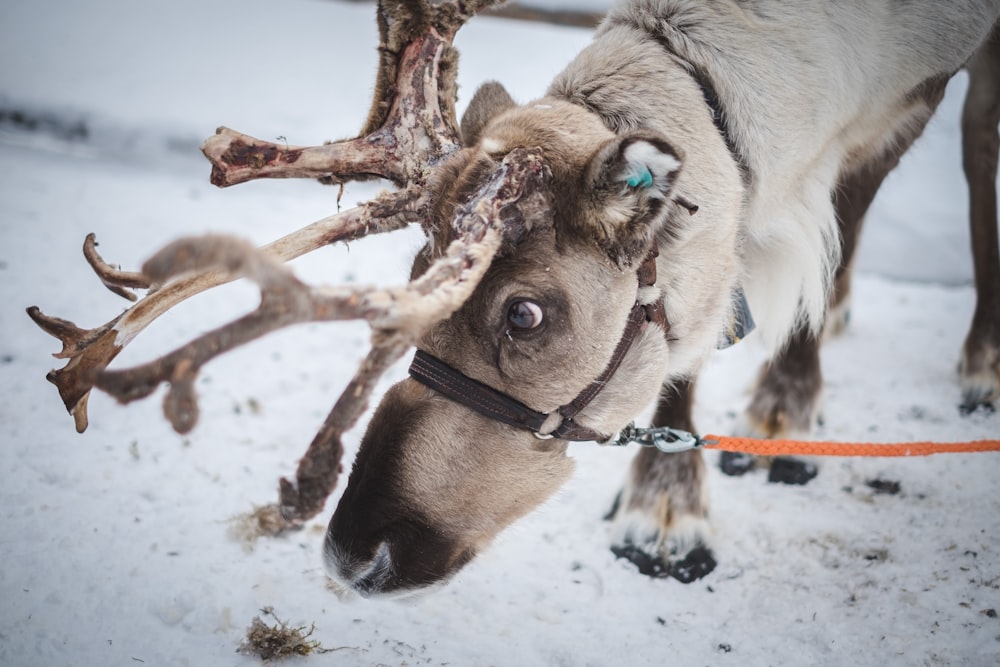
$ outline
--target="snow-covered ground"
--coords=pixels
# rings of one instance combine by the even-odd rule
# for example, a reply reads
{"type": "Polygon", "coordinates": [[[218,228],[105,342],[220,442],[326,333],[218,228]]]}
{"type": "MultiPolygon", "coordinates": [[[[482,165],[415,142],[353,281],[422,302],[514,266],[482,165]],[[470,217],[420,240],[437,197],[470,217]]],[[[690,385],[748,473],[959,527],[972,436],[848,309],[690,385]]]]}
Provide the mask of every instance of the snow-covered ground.
{"type": "MultiPolygon", "coordinates": [[[[780,665],[994,665],[1000,663],[1000,454],[825,461],[819,477],[804,488],[767,485],[762,472],[736,479],[709,473],[719,569],[694,585],[645,578],[611,555],[602,518],[623,476],[631,452],[574,444],[577,475],[551,502],[512,528],[445,588],[415,604],[339,600],[325,585],[319,546],[336,494],[322,517],[295,536],[260,542],[252,552],[226,535],[228,518],[275,499],[277,477],[294,474],[294,465],[367,346],[364,325],[303,326],[271,336],[210,364],[200,382],[202,421],[189,437],[176,436],[161,417],[157,397],[123,409],[99,394],[90,401],[91,429],[78,436],[45,375],[59,346],[24,316],[26,305],[93,327],[120,312],[125,303],[98,284],[79,253],[86,232],[96,231],[103,256],[130,269],[166,242],[187,233],[230,231],[262,243],[335,210],[337,191],[307,181],[256,182],[221,191],[211,187],[197,145],[221,123],[256,136],[307,145],[353,134],[365,117],[375,64],[373,7],[312,0],[63,0],[5,0],[0,6],[0,574],[0,665],[245,665],[258,660],[234,653],[257,610],[268,605],[294,625],[315,625],[314,637],[336,651],[299,660],[319,665],[780,665]],[[898,495],[876,494],[865,482],[877,478],[899,481],[898,495]],[[26,132],[14,111],[37,118],[47,131],[26,132]]],[[[959,440],[1000,437],[1000,414],[958,415],[955,361],[974,305],[956,125],[965,81],[959,76],[928,133],[879,195],[862,246],[851,329],[825,347],[825,438],[845,440],[959,440]]],[[[479,18],[460,32],[462,102],[481,80],[498,77],[522,100],[532,98],[588,38],[588,31],[479,18]]],[[[420,235],[401,234],[328,250],[294,263],[299,275],[313,282],[402,282],[420,235]]],[[[253,305],[254,290],[236,284],[185,304],[146,331],[121,357],[122,365],[144,360],[253,305]]],[[[732,429],[761,354],[749,343],[718,355],[701,382],[696,420],[705,432],[732,429]]],[[[350,186],[345,204],[368,198],[374,186],[350,186]]],[[[347,440],[349,458],[357,445],[356,431],[347,440]]]]}

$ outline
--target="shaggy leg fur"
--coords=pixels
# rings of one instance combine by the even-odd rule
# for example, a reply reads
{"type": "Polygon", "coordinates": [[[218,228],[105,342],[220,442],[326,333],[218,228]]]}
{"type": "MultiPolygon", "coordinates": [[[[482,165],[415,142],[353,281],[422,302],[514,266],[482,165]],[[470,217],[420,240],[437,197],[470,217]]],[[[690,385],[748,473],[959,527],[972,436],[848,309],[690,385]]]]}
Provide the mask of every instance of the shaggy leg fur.
{"type": "MultiPolygon", "coordinates": [[[[783,438],[807,437],[818,421],[822,379],[819,354],[820,340],[809,332],[800,330],[791,337],[786,347],[761,369],[754,395],[744,417],[743,432],[756,437],[783,438]]],[[[838,334],[848,323],[852,260],[865,214],[884,179],[921,132],[943,96],[947,78],[930,80],[913,92],[914,102],[925,106],[923,117],[898,136],[892,150],[843,175],[833,197],[842,244],[842,260],[835,277],[835,284],[828,311],[826,333],[838,334]]],[[[815,476],[817,468],[813,464],[785,459],[759,461],[747,456],[724,453],[720,459],[723,472],[732,475],[742,474],[760,463],[771,464],[770,481],[804,484],[815,476]]],[[[992,339],[993,362],[999,361],[1000,326],[983,336],[992,339]]],[[[992,179],[996,173],[996,144],[994,139],[992,179]]],[[[993,212],[994,249],[996,245],[995,202],[993,212]]],[[[993,307],[993,321],[998,322],[1000,309],[993,307]]],[[[994,296],[1000,298],[1000,288],[994,290],[994,296]]],[[[997,85],[995,75],[992,80],[994,93],[997,85]]]]}
{"type": "MultiPolygon", "coordinates": [[[[705,467],[700,450],[674,454],[664,454],[652,448],[644,448],[634,457],[625,485],[608,517],[613,520],[616,535],[612,550],[617,556],[627,558],[638,566],[640,573],[656,577],[671,576],[685,583],[689,583],[706,575],[714,569],[716,562],[706,543],[708,531],[708,509],[705,491],[705,467]]],[[[661,398],[653,423],[693,431],[691,412],[694,383],[686,382],[666,391],[661,398]]]]}
{"type": "Polygon", "coordinates": [[[996,180],[999,148],[998,125],[1000,121],[1000,25],[968,66],[970,82],[962,118],[964,168],[970,191],[970,220],[977,302],[970,330],[964,345],[960,368],[962,388],[962,411],[967,414],[981,406],[992,409],[993,402],[1000,398],[1000,255],[998,244],[996,180]]]}

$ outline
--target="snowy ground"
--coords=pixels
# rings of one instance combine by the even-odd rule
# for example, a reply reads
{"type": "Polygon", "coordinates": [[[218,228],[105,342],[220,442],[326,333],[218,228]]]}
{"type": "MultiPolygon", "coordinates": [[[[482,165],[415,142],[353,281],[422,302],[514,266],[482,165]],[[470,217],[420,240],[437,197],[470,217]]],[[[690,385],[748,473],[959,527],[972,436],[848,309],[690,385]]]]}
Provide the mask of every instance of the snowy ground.
{"type": "MultiPolygon", "coordinates": [[[[547,506],[516,525],[444,589],[414,605],[340,600],[327,588],[319,559],[322,530],[336,499],[313,525],[290,538],[262,542],[251,552],[227,536],[227,519],[275,497],[276,479],[293,468],[367,344],[363,325],[305,326],[270,337],[211,364],[200,382],[202,422],[188,438],[177,437],[161,418],[156,398],[122,409],[100,395],[90,400],[91,428],[79,436],[44,376],[58,347],[23,315],[29,304],[89,327],[105,321],[125,306],[90,274],[78,250],[86,233],[96,231],[105,258],[131,268],[164,243],[187,232],[232,231],[262,243],[334,211],[336,191],[310,182],[257,182],[220,192],[210,186],[196,146],[221,123],[257,136],[307,145],[351,134],[362,124],[373,79],[375,39],[371,7],[309,0],[176,0],[146,4],[125,0],[5,0],[0,9],[0,542],[0,665],[250,665],[258,661],[234,652],[252,618],[266,605],[294,624],[315,624],[315,637],[335,652],[300,660],[319,665],[799,665],[994,665],[1000,663],[1000,454],[958,455],[909,460],[831,460],[808,487],[769,486],[760,472],[737,480],[710,473],[719,569],[695,585],[644,578],[609,553],[603,515],[616,491],[631,453],[574,444],[578,474],[547,506]],[[865,482],[877,478],[901,482],[898,495],[875,494],[865,482]],[[26,133],[11,112],[27,112],[50,129],[26,133]]],[[[863,244],[852,328],[824,349],[826,388],[824,438],[847,440],[968,439],[1000,436],[1000,414],[958,415],[954,366],[973,306],[956,126],[964,81],[958,78],[931,130],[879,197],[863,244]]],[[[460,34],[463,100],[482,79],[498,77],[521,99],[532,98],[587,39],[588,32],[478,18],[460,34]]],[[[333,249],[295,264],[311,282],[402,281],[420,238],[406,234],[333,249]]],[[[120,359],[127,364],[149,358],[252,305],[253,290],[235,285],[185,305],[146,332],[120,359]]],[[[726,432],[740,410],[760,354],[749,344],[719,355],[701,383],[697,421],[705,431],[726,432]]],[[[349,204],[370,196],[372,187],[351,187],[344,198],[349,204]]]]}

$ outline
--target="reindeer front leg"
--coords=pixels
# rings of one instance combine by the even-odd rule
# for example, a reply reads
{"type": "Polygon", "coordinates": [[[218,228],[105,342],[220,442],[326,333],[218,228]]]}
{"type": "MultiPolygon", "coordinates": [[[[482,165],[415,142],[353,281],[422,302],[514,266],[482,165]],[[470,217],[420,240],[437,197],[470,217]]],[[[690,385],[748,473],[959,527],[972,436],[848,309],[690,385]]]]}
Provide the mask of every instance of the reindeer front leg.
{"type": "MultiPolygon", "coordinates": [[[[776,438],[807,438],[818,423],[823,382],[820,358],[821,337],[806,329],[801,329],[792,334],[785,347],[761,367],[750,403],[745,411],[739,431],[753,437],[776,438]]],[[[910,143],[904,142],[897,154],[885,157],[842,177],[833,197],[842,245],[842,259],[836,273],[825,324],[826,333],[837,335],[845,328],[849,319],[852,263],[866,212],[886,176],[898,164],[898,160],[910,143]]],[[[807,484],[818,472],[815,463],[784,457],[765,459],[742,453],[722,452],[719,466],[726,475],[740,476],[758,467],[768,467],[768,481],[792,484],[807,484]]]]}
{"type": "MultiPolygon", "coordinates": [[[[640,573],[655,577],[673,577],[684,583],[689,583],[705,576],[715,568],[716,562],[707,544],[709,531],[705,468],[701,452],[697,450],[673,454],[665,454],[653,448],[643,448],[636,455],[631,464],[626,481],[609,516],[613,520],[615,537],[612,549],[616,556],[626,558],[638,566],[640,573]]],[[[691,414],[694,391],[694,380],[680,383],[664,391],[653,420],[654,426],[665,426],[694,431],[691,414]]]]}
{"type": "MultiPolygon", "coordinates": [[[[867,211],[885,178],[897,165],[902,156],[921,133],[943,96],[947,79],[941,77],[928,80],[912,92],[914,108],[910,121],[897,132],[890,152],[879,154],[859,166],[842,173],[832,194],[842,245],[841,262],[836,272],[833,292],[830,296],[824,334],[838,335],[848,323],[851,285],[852,262],[867,211]]],[[[799,330],[792,335],[786,346],[761,368],[751,401],[744,415],[741,431],[746,435],[770,438],[807,438],[819,420],[822,377],[819,352],[822,338],[807,330],[799,330]]],[[[778,458],[763,462],[770,466],[769,481],[804,485],[817,474],[814,463],[788,458],[778,458]]],[[[760,461],[747,455],[723,452],[720,461],[722,472],[731,475],[740,475],[754,468],[760,461]]]]}

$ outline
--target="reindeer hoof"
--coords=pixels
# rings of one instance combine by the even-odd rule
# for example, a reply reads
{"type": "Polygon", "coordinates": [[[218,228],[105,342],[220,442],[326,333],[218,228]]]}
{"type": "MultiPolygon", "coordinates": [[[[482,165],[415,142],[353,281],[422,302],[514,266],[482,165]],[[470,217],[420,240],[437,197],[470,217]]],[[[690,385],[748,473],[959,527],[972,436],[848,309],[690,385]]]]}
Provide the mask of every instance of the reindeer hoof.
{"type": "Polygon", "coordinates": [[[681,560],[670,564],[670,575],[682,583],[691,583],[706,576],[714,570],[717,563],[710,549],[701,545],[692,550],[681,560]]]}
{"type": "Polygon", "coordinates": [[[814,478],[818,473],[817,465],[793,458],[777,457],[772,460],[768,478],[768,482],[796,485],[804,485],[814,478]]]}
{"type": "Polygon", "coordinates": [[[719,462],[720,470],[725,474],[729,476],[741,476],[755,469],[756,465],[756,457],[750,454],[737,452],[722,451],[719,462]]]}
{"type": "MultiPolygon", "coordinates": [[[[963,351],[958,370],[962,389],[962,401],[959,407],[961,415],[967,416],[981,409],[988,413],[994,412],[1000,402],[1000,333],[991,335],[982,333],[982,323],[978,323],[974,320],[973,326],[968,335],[963,351]]],[[[995,325],[993,331],[1000,331],[995,325]]]]}
{"type": "Polygon", "coordinates": [[[710,549],[703,545],[698,545],[686,554],[683,559],[671,561],[665,559],[660,555],[651,555],[632,543],[619,546],[612,546],[611,551],[618,558],[625,558],[637,566],[639,573],[655,578],[661,578],[672,577],[684,584],[691,583],[706,576],[714,570],[717,564],[710,549]]]}
{"type": "Polygon", "coordinates": [[[619,559],[624,558],[637,566],[639,573],[648,576],[655,578],[661,578],[669,576],[669,564],[662,557],[651,555],[644,551],[634,544],[627,544],[620,546],[612,546],[610,551],[619,559]]]}
{"type": "Polygon", "coordinates": [[[966,400],[960,405],[959,409],[962,416],[967,416],[972,414],[981,409],[984,413],[991,414],[995,412],[996,408],[992,402],[983,401],[979,402],[966,400]]]}
{"type": "Polygon", "coordinates": [[[993,413],[996,409],[992,401],[996,398],[996,394],[992,387],[974,386],[970,386],[963,391],[962,402],[959,407],[961,416],[967,416],[972,414],[981,409],[986,413],[993,413]]]}

